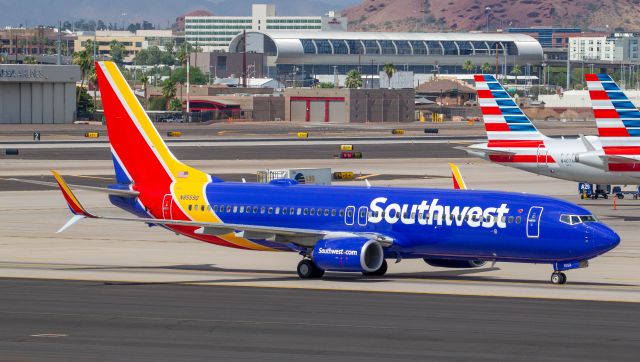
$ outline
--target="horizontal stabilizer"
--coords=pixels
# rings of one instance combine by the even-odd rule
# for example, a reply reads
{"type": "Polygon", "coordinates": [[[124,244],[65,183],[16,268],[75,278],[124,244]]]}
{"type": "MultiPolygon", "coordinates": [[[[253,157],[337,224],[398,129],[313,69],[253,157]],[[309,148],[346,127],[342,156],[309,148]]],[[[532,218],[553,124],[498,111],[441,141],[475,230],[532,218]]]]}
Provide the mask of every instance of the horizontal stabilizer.
{"type": "MultiPolygon", "coordinates": [[[[70,189],[75,189],[103,193],[124,197],[137,197],[139,194],[139,192],[131,190],[124,190],[105,188],[82,185],[66,184],[70,189]]],[[[34,180],[11,178],[7,179],[7,180],[38,185],[44,186],[55,187],[59,187],[59,184],[55,182],[51,182],[34,180]]]]}
{"type": "Polygon", "coordinates": [[[457,149],[462,150],[470,154],[481,154],[485,156],[497,155],[504,156],[511,156],[516,154],[515,152],[493,149],[477,147],[469,146],[470,147],[458,146],[453,148],[457,149]]]}

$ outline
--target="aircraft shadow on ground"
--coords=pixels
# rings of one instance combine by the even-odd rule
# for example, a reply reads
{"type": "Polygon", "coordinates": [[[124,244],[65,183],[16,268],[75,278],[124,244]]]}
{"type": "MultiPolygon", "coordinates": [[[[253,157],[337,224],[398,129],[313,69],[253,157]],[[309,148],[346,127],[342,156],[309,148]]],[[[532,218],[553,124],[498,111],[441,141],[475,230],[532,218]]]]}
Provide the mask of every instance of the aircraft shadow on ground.
{"type": "MultiPolygon", "coordinates": [[[[328,281],[337,281],[343,283],[392,283],[393,281],[416,280],[427,282],[431,280],[450,281],[490,282],[500,284],[508,284],[515,283],[533,285],[548,285],[549,281],[545,279],[535,280],[508,278],[503,278],[496,276],[482,276],[476,274],[500,270],[497,266],[488,268],[453,270],[431,271],[390,274],[382,277],[368,276],[363,276],[358,273],[349,273],[327,272],[322,279],[328,281]]],[[[231,283],[293,281],[300,280],[295,271],[291,270],[261,270],[242,268],[226,268],[208,264],[187,264],[183,265],[127,267],[102,267],[80,268],[78,269],[107,269],[111,270],[124,269],[145,269],[149,270],[156,269],[191,271],[260,274],[265,274],[264,277],[256,276],[249,278],[226,278],[199,280],[189,280],[165,282],[110,282],[106,284],[119,285],[143,285],[166,284],[231,283]],[[280,276],[270,277],[266,274],[275,274],[280,276]]],[[[570,282],[570,285],[585,286],[599,286],[638,287],[632,284],[585,282],[570,282]]]]}

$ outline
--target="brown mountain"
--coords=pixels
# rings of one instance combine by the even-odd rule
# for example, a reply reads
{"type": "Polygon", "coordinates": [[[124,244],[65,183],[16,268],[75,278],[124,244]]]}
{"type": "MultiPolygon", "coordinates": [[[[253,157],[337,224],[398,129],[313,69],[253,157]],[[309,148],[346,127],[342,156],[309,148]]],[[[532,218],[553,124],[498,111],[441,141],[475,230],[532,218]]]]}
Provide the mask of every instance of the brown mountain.
{"type": "Polygon", "coordinates": [[[640,31],[640,0],[363,0],[361,4],[348,8],[342,12],[349,18],[350,31],[419,31],[456,30],[460,31],[485,30],[487,22],[485,8],[490,7],[489,27],[493,31],[499,28],[516,27],[545,26],[574,26],[586,29],[603,29],[633,31],[640,31]]]}

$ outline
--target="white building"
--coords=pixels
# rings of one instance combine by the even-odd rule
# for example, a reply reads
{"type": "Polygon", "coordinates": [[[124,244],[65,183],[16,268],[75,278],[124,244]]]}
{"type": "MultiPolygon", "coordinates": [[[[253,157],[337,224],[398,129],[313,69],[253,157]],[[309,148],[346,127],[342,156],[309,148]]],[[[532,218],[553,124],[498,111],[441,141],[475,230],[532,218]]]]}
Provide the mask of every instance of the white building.
{"type": "Polygon", "coordinates": [[[290,31],[347,31],[347,19],[332,12],[322,16],[276,16],[275,5],[271,4],[252,4],[252,16],[186,16],[185,21],[185,38],[187,42],[200,47],[206,52],[220,50],[227,51],[230,43],[233,38],[244,30],[271,31],[285,30],[290,31]]]}
{"type": "Polygon", "coordinates": [[[629,61],[637,61],[640,57],[638,49],[638,38],[630,34],[616,34],[612,37],[572,37],[569,39],[570,53],[570,60],[575,61],[608,61],[612,62],[629,61]]]}

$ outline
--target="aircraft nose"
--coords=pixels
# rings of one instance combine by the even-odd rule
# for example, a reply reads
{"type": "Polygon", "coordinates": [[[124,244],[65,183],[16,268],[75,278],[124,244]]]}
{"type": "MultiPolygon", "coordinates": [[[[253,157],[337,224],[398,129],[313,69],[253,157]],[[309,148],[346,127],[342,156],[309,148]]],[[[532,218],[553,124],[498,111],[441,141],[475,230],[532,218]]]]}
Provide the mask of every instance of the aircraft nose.
{"type": "Polygon", "coordinates": [[[604,253],[618,246],[620,242],[620,238],[618,234],[612,229],[605,225],[599,225],[594,234],[594,241],[597,248],[600,253],[604,253]]]}

